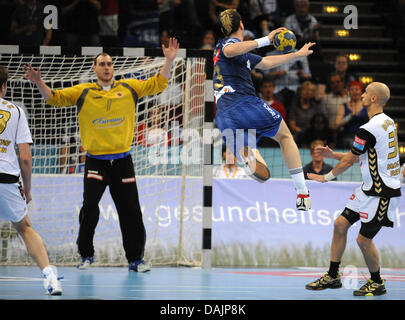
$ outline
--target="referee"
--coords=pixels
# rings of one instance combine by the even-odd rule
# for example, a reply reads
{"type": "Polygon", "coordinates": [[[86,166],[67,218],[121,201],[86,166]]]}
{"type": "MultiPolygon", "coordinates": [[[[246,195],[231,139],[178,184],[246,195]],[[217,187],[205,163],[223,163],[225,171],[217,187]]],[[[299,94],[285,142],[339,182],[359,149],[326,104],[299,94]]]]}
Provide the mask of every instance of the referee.
{"type": "Polygon", "coordinates": [[[124,248],[130,271],[141,272],[149,271],[151,267],[143,260],[146,237],[135,179],[135,175],[132,158],[129,151],[132,143],[136,108],[137,102],[141,97],[161,93],[167,86],[171,69],[179,47],[179,42],[171,37],[168,48],[162,47],[165,58],[164,64],[159,73],[143,82],[136,79],[124,79],[117,81],[113,80],[114,70],[112,57],[105,53],[101,53],[94,58],[93,70],[98,78],[96,83],[84,83],[60,90],[51,90],[41,78],[40,68],[35,69],[30,65],[25,66],[25,77],[35,83],[41,94],[48,104],[58,107],[76,105],[82,144],[87,153],[85,165],[83,204],[79,216],[80,227],[77,243],[81,261],[77,268],[85,269],[93,263],[94,252],[93,239],[99,216],[99,202],[107,186],[109,186],[110,192],[118,213],[124,248]]]}

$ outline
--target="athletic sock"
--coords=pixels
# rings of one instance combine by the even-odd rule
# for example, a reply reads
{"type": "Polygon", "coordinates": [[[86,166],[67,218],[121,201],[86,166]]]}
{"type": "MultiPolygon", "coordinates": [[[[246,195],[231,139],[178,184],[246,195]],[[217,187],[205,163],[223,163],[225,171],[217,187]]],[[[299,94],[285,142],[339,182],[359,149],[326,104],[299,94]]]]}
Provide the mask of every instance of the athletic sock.
{"type": "Polygon", "coordinates": [[[336,262],[330,261],[330,265],[328,273],[331,277],[336,279],[338,275],[339,268],[340,262],[336,262]]]}
{"type": "Polygon", "coordinates": [[[305,179],[302,166],[301,168],[290,169],[289,172],[293,180],[297,194],[309,194],[308,190],[306,186],[305,179]]]}
{"type": "Polygon", "coordinates": [[[52,274],[54,273],[54,272],[53,268],[49,265],[45,267],[42,271],[43,274],[47,277],[52,274]]]}
{"type": "Polygon", "coordinates": [[[382,280],[380,274],[380,270],[376,271],[378,272],[370,272],[371,278],[372,281],[376,283],[381,284],[382,282],[382,280]]]}

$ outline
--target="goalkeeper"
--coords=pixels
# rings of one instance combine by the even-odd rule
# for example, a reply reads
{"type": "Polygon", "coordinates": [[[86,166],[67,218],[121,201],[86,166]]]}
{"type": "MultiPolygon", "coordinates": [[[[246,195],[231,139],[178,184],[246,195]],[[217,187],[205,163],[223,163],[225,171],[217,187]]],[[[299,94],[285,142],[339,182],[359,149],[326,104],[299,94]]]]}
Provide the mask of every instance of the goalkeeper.
{"type": "Polygon", "coordinates": [[[166,59],[159,73],[144,81],[133,79],[114,80],[114,68],[111,56],[105,53],[101,53],[94,58],[93,70],[98,78],[97,82],[79,84],[72,87],[60,90],[51,90],[41,78],[40,68],[35,69],[30,65],[25,65],[25,77],[35,83],[41,94],[48,104],[59,107],[76,105],[82,144],[87,153],[85,164],[83,204],[79,216],[80,227],[77,241],[78,249],[81,259],[78,268],[85,269],[94,262],[94,254],[93,237],[99,218],[99,202],[107,186],[109,186],[110,192],[118,213],[124,248],[130,271],[141,272],[149,271],[151,267],[143,259],[146,236],[135,178],[135,174],[130,149],[133,137],[135,116],[137,101],[144,96],[161,93],[167,86],[171,69],[179,47],[179,42],[171,37],[168,48],[162,47],[164,55],[166,59]]]}

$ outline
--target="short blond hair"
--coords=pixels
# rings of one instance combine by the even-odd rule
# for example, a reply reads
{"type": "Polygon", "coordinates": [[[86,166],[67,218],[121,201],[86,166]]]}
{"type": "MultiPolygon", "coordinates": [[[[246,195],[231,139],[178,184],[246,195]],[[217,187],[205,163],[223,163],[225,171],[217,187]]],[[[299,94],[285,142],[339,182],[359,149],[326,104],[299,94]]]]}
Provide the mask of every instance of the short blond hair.
{"type": "Polygon", "coordinates": [[[238,31],[240,25],[241,19],[241,17],[239,13],[234,9],[228,9],[223,11],[222,11],[219,16],[219,20],[221,29],[225,36],[228,36],[238,31]]]}

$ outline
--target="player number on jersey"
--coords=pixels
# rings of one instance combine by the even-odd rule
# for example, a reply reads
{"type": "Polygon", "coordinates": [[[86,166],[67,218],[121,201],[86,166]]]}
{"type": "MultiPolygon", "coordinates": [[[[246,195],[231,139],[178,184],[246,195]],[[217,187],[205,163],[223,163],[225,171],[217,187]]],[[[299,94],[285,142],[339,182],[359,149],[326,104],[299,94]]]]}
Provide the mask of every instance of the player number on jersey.
{"type": "Polygon", "coordinates": [[[0,110],[0,135],[4,131],[10,118],[11,114],[9,111],[4,110],[0,110]]]}
{"type": "Polygon", "coordinates": [[[215,81],[214,86],[215,90],[219,90],[220,89],[224,86],[224,82],[223,77],[220,73],[219,65],[214,68],[214,75],[215,81]]]}
{"type": "Polygon", "coordinates": [[[398,152],[398,148],[397,133],[396,128],[395,130],[390,132],[389,135],[389,140],[390,138],[389,144],[389,148],[394,148],[394,151],[388,154],[388,159],[391,159],[396,157],[398,152]]]}

